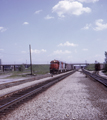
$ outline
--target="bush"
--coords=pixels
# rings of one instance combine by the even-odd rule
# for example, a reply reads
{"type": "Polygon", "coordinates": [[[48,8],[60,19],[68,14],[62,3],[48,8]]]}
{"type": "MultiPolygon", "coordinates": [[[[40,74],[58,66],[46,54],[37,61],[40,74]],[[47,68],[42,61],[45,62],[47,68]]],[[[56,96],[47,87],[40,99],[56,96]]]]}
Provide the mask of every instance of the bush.
{"type": "Polygon", "coordinates": [[[19,71],[24,71],[25,70],[25,66],[23,65],[22,64],[19,68],[19,71]]]}
{"type": "Polygon", "coordinates": [[[107,64],[105,64],[104,67],[103,71],[104,69],[104,72],[107,72],[107,64]]]}
{"type": "MultiPolygon", "coordinates": [[[[38,74],[44,74],[49,73],[49,69],[50,65],[46,64],[43,64],[39,65],[32,65],[32,69],[33,73],[38,74]]],[[[30,70],[30,67],[29,68],[30,70]]]]}
{"type": "Polygon", "coordinates": [[[95,64],[90,64],[85,68],[90,71],[95,71],[95,64]]]}

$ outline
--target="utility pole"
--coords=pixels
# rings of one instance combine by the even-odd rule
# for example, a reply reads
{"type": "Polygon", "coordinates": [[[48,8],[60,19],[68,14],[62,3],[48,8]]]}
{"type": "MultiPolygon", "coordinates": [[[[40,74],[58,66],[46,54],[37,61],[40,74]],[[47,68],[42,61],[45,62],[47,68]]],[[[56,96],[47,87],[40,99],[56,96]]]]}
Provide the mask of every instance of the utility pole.
{"type": "Polygon", "coordinates": [[[30,62],[31,72],[31,76],[32,74],[32,63],[31,52],[31,45],[29,45],[29,49],[30,55],[30,62]]]}

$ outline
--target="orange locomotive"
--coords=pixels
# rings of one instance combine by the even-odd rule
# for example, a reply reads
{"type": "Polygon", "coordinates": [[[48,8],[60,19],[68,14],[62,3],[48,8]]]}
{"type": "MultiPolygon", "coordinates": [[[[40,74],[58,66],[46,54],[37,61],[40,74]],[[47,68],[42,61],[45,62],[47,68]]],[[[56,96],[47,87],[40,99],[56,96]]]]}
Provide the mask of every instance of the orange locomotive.
{"type": "Polygon", "coordinates": [[[50,72],[51,74],[64,72],[70,70],[72,70],[73,66],[71,64],[67,64],[64,62],[57,60],[52,60],[50,63],[50,72]]]}

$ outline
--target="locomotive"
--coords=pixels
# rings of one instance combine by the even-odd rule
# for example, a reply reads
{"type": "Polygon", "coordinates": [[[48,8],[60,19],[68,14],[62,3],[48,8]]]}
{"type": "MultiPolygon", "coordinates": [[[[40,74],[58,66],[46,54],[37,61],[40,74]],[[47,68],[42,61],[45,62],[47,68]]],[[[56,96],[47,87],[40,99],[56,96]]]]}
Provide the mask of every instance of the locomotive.
{"type": "Polygon", "coordinates": [[[68,71],[73,69],[73,65],[72,64],[68,64],[64,62],[57,60],[52,60],[50,63],[50,73],[53,74],[57,73],[55,74],[68,71]]]}

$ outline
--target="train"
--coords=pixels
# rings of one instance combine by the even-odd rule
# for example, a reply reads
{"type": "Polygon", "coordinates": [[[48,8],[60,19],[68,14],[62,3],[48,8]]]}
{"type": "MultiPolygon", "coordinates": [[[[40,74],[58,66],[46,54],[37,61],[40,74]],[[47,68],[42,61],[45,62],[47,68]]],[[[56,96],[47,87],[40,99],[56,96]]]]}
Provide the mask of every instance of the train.
{"type": "Polygon", "coordinates": [[[95,71],[99,71],[104,69],[105,65],[104,64],[96,63],[95,66],[95,71]]]}
{"type": "Polygon", "coordinates": [[[95,66],[95,71],[99,71],[101,69],[100,64],[101,63],[96,63],[95,66]]]}
{"type": "Polygon", "coordinates": [[[52,74],[56,74],[64,72],[69,71],[73,69],[73,65],[68,63],[63,62],[58,60],[52,60],[50,63],[50,73],[52,74]]]}

